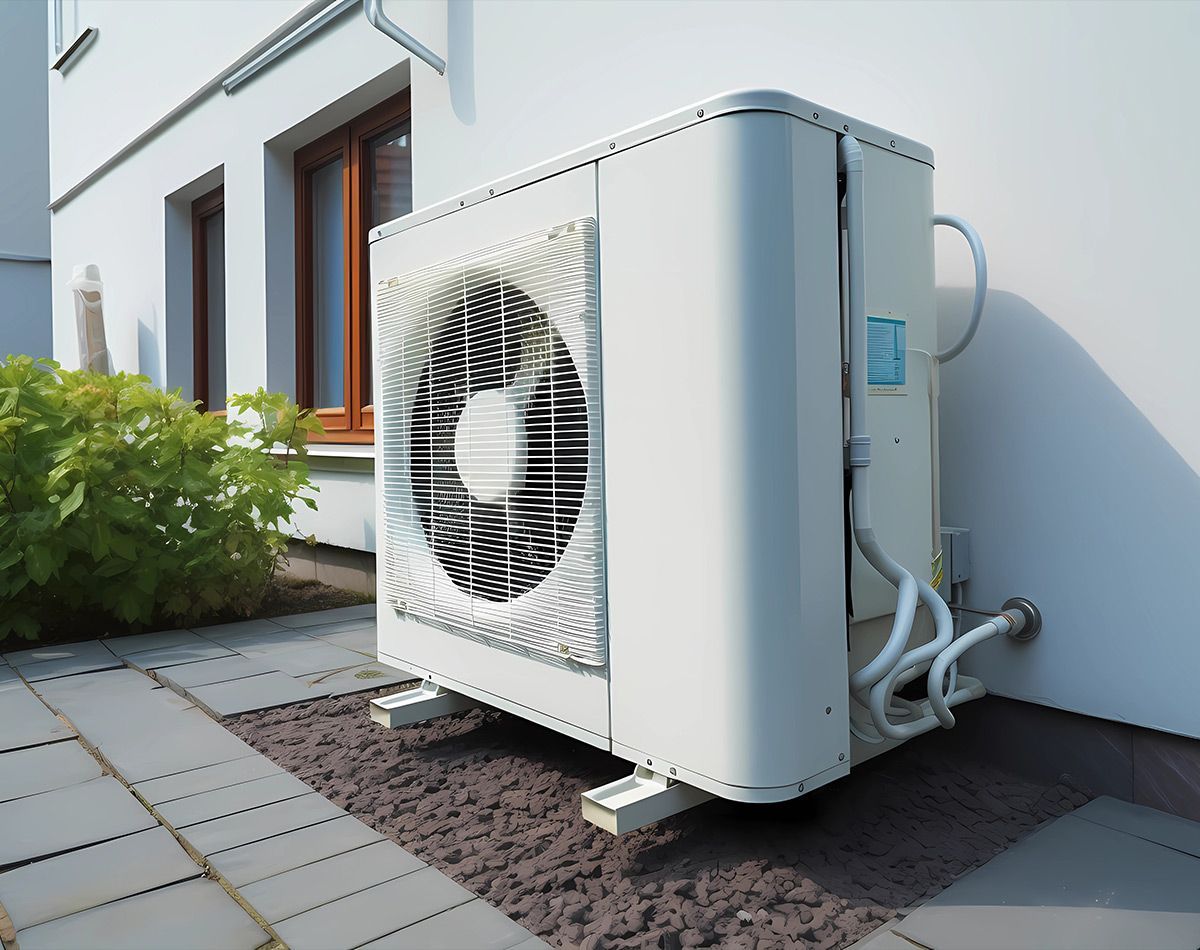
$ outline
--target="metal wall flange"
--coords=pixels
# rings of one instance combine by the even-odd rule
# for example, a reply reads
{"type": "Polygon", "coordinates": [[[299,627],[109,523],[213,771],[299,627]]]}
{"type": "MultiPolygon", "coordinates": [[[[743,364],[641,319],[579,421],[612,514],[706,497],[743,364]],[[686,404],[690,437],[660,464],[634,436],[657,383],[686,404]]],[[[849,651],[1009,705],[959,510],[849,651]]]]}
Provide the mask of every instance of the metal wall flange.
{"type": "Polygon", "coordinates": [[[1020,641],[1029,641],[1038,636],[1042,627],[1042,615],[1034,603],[1026,598],[1020,597],[1012,597],[1002,605],[1004,611],[1019,612],[1024,618],[1024,622],[1018,631],[1008,634],[1012,639],[1020,641]]]}

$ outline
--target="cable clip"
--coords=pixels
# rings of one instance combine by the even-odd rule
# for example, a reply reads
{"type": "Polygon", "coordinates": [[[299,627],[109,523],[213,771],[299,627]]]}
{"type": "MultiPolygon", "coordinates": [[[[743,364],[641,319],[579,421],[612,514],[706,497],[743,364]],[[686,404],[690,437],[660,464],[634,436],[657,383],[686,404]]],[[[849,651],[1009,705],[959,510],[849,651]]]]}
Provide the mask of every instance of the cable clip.
{"type": "Polygon", "coordinates": [[[870,465],[871,459],[870,449],[871,445],[871,439],[869,435],[858,435],[848,438],[849,454],[849,466],[854,467],[866,467],[870,465]]]}

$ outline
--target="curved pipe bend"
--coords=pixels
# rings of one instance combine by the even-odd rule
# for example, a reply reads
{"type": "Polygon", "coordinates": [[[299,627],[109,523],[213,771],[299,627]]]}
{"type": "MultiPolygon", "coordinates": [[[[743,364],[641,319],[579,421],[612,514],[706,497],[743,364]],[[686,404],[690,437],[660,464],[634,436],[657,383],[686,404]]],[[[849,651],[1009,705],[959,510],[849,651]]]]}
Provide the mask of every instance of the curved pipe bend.
{"type": "Polygon", "coordinates": [[[933,217],[933,226],[947,226],[959,231],[967,241],[973,257],[975,273],[975,289],[970,317],[966,329],[958,341],[946,349],[936,354],[936,359],[943,363],[952,359],[961,353],[971,342],[978,328],[981,318],[987,290],[987,261],[982,241],[977,231],[963,218],[953,215],[938,214],[933,217]]]}

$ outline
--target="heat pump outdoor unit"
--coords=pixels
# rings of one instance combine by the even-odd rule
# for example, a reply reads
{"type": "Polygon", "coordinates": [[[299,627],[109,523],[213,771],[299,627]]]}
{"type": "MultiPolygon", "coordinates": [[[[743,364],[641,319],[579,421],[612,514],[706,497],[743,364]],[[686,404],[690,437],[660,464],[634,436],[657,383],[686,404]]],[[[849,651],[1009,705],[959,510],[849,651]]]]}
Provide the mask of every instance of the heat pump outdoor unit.
{"type": "Polygon", "coordinates": [[[983,252],[968,224],[932,214],[932,152],[915,142],[780,92],[737,92],[705,102],[372,230],[371,275],[374,296],[380,659],[423,677],[423,687],[374,701],[372,713],[382,724],[401,725],[483,703],[524,717],[635,763],[634,775],[583,794],[584,815],[617,833],[715,796],[749,803],[787,800],[849,773],[852,763],[927,729],[954,724],[950,707],[984,693],[979,681],[957,674],[957,655],[991,635],[1036,633],[1036,611],[1023,601],[960,637],[939,587],[941,537],[937,493],[937,365],[967,342],[937,353],[932,226],[950,223],[970,237],[980,277],[968,338],[983,303],[983,252]],[[897,694],[912,680],[927,684],[926,695],[897,694]]]}

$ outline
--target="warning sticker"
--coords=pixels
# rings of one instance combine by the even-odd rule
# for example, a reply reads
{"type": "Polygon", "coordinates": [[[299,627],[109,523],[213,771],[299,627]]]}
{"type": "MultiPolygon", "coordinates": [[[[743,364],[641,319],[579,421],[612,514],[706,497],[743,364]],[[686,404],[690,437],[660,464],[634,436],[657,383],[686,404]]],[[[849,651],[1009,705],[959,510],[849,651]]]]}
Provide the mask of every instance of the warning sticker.
{"type": "Polygon", "coordinates": [[[906,381],[906,324],[905,320],[868,315],[867,320],[867,342],[868,386],[904,386],[906,381]]]}

